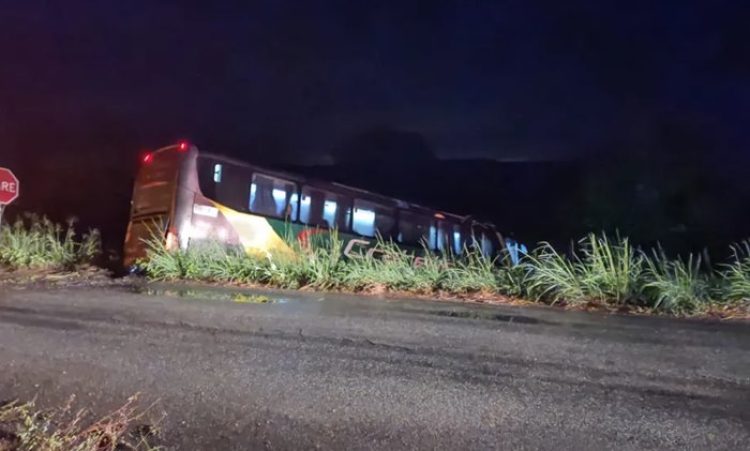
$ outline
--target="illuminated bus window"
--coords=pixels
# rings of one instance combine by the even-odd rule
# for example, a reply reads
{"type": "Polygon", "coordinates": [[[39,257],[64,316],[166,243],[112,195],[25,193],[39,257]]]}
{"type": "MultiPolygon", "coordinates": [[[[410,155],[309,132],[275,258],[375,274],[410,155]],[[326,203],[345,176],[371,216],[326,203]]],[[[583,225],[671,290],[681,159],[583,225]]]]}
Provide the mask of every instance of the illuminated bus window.
{"type": "Polygon", "coordinates": [[[276,215],[280,215],[284,212],[284,208],[286,204],[287,200],[287,193],[284,189],[272,188],[272,195],[276,209],[276,215]]]}
{"type": "Polygon", "coordinates": [[[323,208],[323,218],[327,224],[328,228],[332,228],[336,227],[336,217],[338,206],[336,201],[332,200],[325,200],[323,208]]]}
{"type": "Polygon", "coordinates": [[[300,221],[311,226],[335,229],[345,231],[349,229],[349,221],[351,214],[351,200],[347,197],[343,195],[306,186],[303,186],[302,191],[300,214],[300,221]]]}
{"type": "Polygon", "coordinates": [[[375,236],[375,212],[367,209],[355,207],[353,217],[353,231],[361,235],[372,237],[375,236]]]}
{"type": "Polygon", "coordinates": [[[355,199],[352,222],[352,229],[354,232],[367,237],[374,237],[378,234],[387,239],[391,237],[395,223],[394,212],[389,208],[372,202],[355,199]]]}
{"type": "Polygon", "coordinates": [[[460,226],[454,224],[453,229],[453,250],[456,255],[461,255],[463,251],[463,247],[464,245],[460,226]]]}
{"type": "Polygon", "coordinates": [[[452,239],[454,226],[449,223],[445,221],[439,221],[438,224],[436,249],[442,252],[450,252],[453,250],[452,243],[452,239]]]}
{"type": "Polygon", "coordinates": [[[300,215],[299,217],[301,222],[306,224],[310,224],[311,203],[311,199],[310,195],[306,193],[303,187],[303,191],[300,204],[300,215]]]}
{"type": "Polygon", "coordinates": [[[437,234],[438,236],[436,225],[435,227],[434,223],[430,225],[429,230],[429,236],[428,245],[430,249],[436,249],[437,239],[437,234]]]}
{"type": "Polygon", "coordinates": [[[222,179],[222,172],[223,168],[222,164],[215,164],[214,167],[213,175],[213,179],[215,183],[220,183],[222,179]]]}
{"type": "Polygon", "coordinates": [[[295,191],[291,196],[289,201],[290,215],[289,220],[296,221],[298,217],[299,196],[295,191]]]}
{"type": "Polygon", "coordinates": [[[294,221],[297,215],[297,193],[295,184],[285,180],[254,173],[250,189],[249,208],[252,212],[268,216],[294,221]]]}
{"type": "Polygon", "coordinates": [[[251,183],[250,192],[250,198],[249,207],[252,211],[253,205],[257,204],[256,203],[256,200],[257,186],[255,183],[251,183]]]}

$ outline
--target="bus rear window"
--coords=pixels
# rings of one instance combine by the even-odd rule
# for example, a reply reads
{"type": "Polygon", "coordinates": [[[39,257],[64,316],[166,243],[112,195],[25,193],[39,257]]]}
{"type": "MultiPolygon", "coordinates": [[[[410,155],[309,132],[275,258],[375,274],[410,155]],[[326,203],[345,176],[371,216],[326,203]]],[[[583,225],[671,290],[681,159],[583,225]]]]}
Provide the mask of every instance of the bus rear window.
{"type": "Polygon", "coordinates": [[[158,211],[168,211],[171,207],[177,181],[180,161],[179,156],[172,152],[164,151],[150,154],[148,161],[144,161],[137,175],[133,199],[133,214],[140,214],[158,211]]]}

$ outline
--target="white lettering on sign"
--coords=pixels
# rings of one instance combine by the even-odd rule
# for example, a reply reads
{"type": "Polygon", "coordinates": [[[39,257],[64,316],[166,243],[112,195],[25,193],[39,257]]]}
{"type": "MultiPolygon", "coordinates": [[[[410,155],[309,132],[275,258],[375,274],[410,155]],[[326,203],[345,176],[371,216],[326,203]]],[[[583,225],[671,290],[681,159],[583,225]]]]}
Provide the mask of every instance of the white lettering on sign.
{"type": "Polygon", "coordinates": [[[0,182],[0,191],[10,192],[11,193],[15,193],[16,191],[16,183],[10,182],[0,182]]]}
{"type": "Polygon", "coordinates": [[[194,203],[193,212],[198,215],[206,216],[215,218],[218,217],[218,209],[214,207],[205,205],[195,204],[194,203]]]}
{"type": "Polygon", "coordinates": [[[360,239],[351,239],[347,244],[343,252],[344,255],[351,258],[361,257],[364,255],[360,252],[354,252],[354,246],[362,247],[366,248],[370,243],[369,241],[360,239]]]}

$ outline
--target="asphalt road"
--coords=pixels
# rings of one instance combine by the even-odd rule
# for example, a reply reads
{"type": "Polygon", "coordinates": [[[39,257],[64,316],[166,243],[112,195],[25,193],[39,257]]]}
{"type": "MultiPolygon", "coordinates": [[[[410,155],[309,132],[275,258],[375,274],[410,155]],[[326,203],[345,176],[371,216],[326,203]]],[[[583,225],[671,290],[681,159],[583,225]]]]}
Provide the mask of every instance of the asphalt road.
{"type": "Polygon", "coordinates": [[[0,399],[38,396],[42,404],[55,404],[75,393],[81,403],[103,410],[120,405],[128,395],[141,391],[144,404],[159,399],[155,413],[164,410],[163,439],[172,449],[572,449],[747,449],[750,438],[750,324],[610,316],[533,308],[469,306],[450,303],[277,293],[269,304],[236,303],[223,291],[178,292],[157,287],[151,294],[115,289],[12,290],[0,288],[0,399]]]}

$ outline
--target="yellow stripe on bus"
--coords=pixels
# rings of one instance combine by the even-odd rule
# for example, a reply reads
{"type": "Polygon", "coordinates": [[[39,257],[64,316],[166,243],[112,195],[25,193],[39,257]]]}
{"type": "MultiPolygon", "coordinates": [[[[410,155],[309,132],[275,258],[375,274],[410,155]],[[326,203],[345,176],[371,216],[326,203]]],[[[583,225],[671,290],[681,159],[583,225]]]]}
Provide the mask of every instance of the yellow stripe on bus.
{"type": "Polygon", "coordinates": [[[220,211],[237,233],[240,241],[246,252],[251,253],[263,252],[267,254],[294,254],[289,245],[279,236],[269,223],[267,219],[263,217],[236,211],[220,204],[214,202],[215,207],[220,211]]]}

